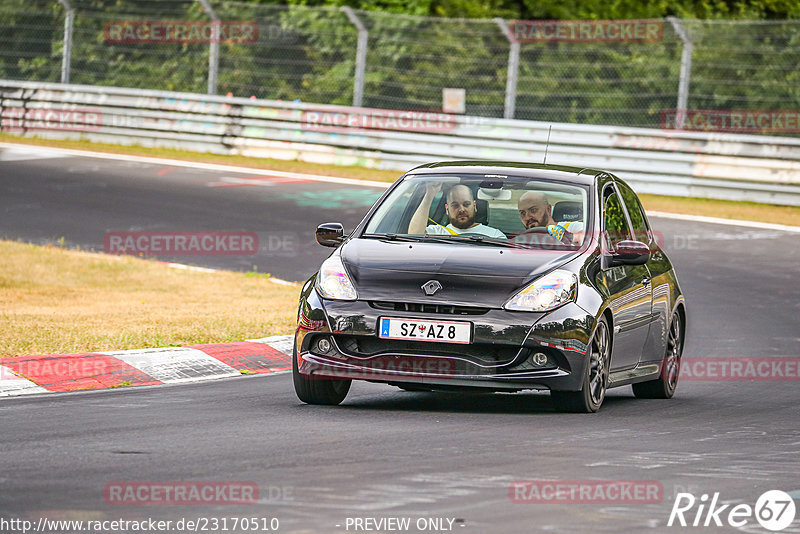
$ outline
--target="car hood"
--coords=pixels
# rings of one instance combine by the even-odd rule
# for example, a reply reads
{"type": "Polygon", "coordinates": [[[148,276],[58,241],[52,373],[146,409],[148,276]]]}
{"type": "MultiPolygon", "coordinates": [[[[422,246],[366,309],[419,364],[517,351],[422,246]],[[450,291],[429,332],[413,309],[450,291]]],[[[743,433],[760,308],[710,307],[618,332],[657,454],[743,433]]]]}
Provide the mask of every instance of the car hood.
{"type": "Polygon", "coordinates": [[[403,242],[372,239],[351,239],[341,247],[341,257],[357,289],[359,300],[476,306],[498,308],[519,289],[538,276],[562,264],[575,255],[576,251],[524,250],[466,243],[403,242]],[[437,280],[443,287],[434,296],[426,296],[421,286],[431,280],[437,280]]]}

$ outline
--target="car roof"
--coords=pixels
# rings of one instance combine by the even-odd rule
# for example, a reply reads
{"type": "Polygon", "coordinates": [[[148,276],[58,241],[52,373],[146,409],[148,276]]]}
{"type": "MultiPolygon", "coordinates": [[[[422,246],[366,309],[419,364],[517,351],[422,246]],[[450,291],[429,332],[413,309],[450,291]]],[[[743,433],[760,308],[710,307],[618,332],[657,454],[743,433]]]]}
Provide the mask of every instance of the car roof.
{"type": "Polygon", "coordinates": [[[606,171],[596,169],[558,165],[539,164],[524,162],[490,161],[483,160],[481,161],[457,161],[433,162],[419,166],[407,172],[406,175],[434,174],[500,174],[565,181],[585,185],[592,185],[599,174],[607,174],[606,171]]]}

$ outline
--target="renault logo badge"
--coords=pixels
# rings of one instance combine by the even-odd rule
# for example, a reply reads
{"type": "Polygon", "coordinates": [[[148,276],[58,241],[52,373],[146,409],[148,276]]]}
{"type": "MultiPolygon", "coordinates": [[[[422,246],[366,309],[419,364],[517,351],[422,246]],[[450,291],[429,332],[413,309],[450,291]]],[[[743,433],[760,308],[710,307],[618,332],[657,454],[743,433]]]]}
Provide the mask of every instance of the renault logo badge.
{"type": "Polygon", "coordinates": [[[432,296],[437,292],[442,289],[442,285],[438,281],[434,280],[430,280],[423,285],[421,287],[427,296],[432,296]]]}

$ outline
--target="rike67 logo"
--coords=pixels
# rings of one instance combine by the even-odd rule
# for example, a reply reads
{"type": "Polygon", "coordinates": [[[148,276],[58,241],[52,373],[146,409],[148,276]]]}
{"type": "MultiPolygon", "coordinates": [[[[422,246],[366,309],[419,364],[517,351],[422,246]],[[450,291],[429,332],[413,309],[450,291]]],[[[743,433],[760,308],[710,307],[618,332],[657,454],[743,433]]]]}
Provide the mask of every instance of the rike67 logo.
{"type": "Polygon", "coordinates": [[[728,526],[740,529],[755,519],[763,528],[775,532],[783,530],[791,524],[795,518],[796,508],[792,495],[780,490],[771,490],[762,494],[757,500],[754,507],[748,504],[721,504],[719,497],[719,492],[715,492],[709,502],[709,494],[703,494],[698,500],[692,493],[678,493],[668,520],[667,526],[695,527],[728,526]]]}

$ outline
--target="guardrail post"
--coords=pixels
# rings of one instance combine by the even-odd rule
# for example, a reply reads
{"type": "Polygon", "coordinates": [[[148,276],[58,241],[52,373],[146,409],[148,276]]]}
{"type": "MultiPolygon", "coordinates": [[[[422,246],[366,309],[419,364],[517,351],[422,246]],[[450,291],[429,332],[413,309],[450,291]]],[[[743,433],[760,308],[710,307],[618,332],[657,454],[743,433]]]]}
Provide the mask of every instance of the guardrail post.
{"type": "Polygon", "coordinates": [[[666,18],[672,25],[675,31],[682,41],[683,45],[679,83],[678,99],[676,113],[676,129],[683,129],[686,118],[688,104],[689,86],[693,48],[693,43],[686,30],[679,19],[671,16],[666,18]]]}
{"type": "Polygon", "coordinates": [[[353,107],[362,107],[365,77],[366,58],[368,39],[368,32],[362,21],[358,17],[352,8],[348,6],[342,6],[341,9],[358,31],[358,36],[355,67],[355,75],[353,97],[353,107]]]}
{"type": "Polygon", "coordinates": [[[208,85],[207,93],[214,96],[217,92],[217,85],[219,65],[219,47],[221,38],[220,31],[220,20],[216,13],[207,0],[199,0],[204,10],[213,22],[214,29],[210,45],[209,54],[209,62],[208,85]]]}
{"type": "Polygon", "coordinates": [[[493,19],[507,38],[510,44],[507,72],[507,81],[505,97],[504,114],[504,118],[509,119],[513,119],[515,114],[515,108],[519,67],[520,43],[514,39],[505,20],[501,18],[493,19]]]}
{"type": "Polygon", "coordinates": [[[68,84],[70,80],[71,55],[74,19],[74,10],[68,0],[58,0],[65,10],[63,45],[61,75],[61,83],[68,84]]]}

